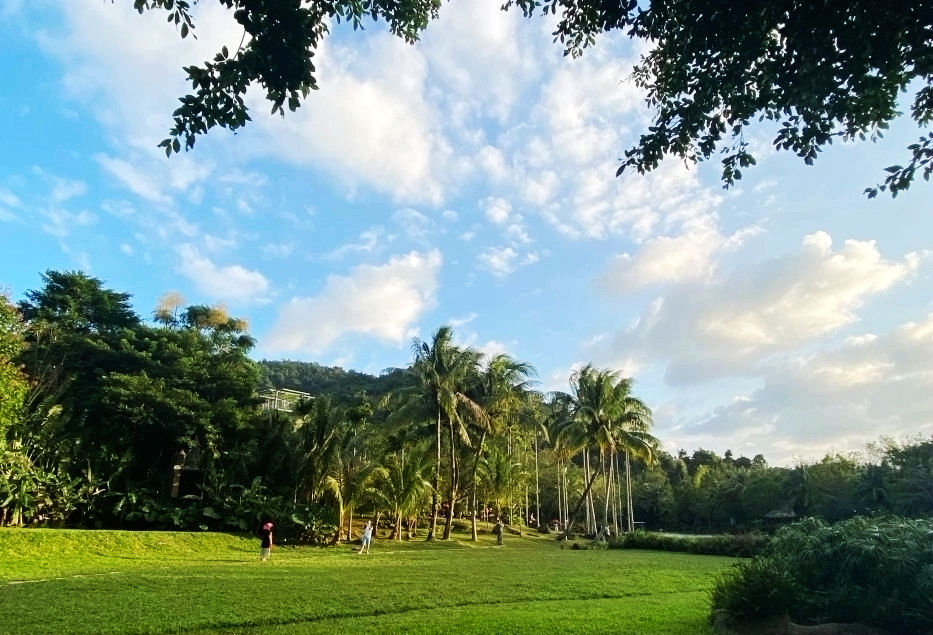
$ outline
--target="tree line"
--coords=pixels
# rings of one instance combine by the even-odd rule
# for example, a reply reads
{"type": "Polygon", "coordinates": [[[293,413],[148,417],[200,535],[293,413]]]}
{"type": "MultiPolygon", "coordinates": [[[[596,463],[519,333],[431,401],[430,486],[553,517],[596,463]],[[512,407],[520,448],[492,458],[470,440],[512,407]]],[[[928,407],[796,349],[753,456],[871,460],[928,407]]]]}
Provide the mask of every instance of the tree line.
{"type": "Polygon", "coordinates": [[[42,285],[15,304],[5,295],[0,302],[0,525],[249,530],[274,517],[283,537],[321,544],[351,539],[353,519],[365,513],[397,539],[425,532],[428,539],[448,539],[455,526],[470,530],[474,539],[500,517],[515,527],[593,533],[605,526],[617,532],[643,527],[698,531],[737,531],[766,527],[795,516],[818,515],[832,521],[859,514],[895,513],[922,518],[933,510],[933,441],[877,443],[868,459],[836,454],[795,468],[771,467],[760,454],[751,459],[706,451],[666,453],[652,433],[651,409],[635,395],[633,379],[588,364],[570,375],[568,392],[540,392],[531,366],[506,355],[489,356],[455,343],[452,328],[442,325],[429,339],[413,341],[410,364],[373,376],[303,362],[254,360],[248,356],[255,343],[244,323],[219,307],[189,305],[177,294],[166,294],[146,321],[131,309],[129,294],[105,288],[101,281],[80,272],[47,271],[42,285]],[[269,388],[298,390],[311,394],[285,410],[266,407],[260,393],[269,388]]]}

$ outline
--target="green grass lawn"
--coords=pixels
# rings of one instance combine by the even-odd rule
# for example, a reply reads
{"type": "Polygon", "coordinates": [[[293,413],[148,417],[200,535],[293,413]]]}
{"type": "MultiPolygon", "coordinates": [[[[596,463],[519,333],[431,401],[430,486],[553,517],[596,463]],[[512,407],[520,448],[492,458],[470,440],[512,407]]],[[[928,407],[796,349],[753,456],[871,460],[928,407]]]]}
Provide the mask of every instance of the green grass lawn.
{"type": "Polygon", "coordinates": [[[277,547],[270,562],[258,562],[258,539],[226,534],[0,529],[0,632],[14,634],[197,633],[288,634],[361,632],[366,633],[612,633],[693,635],[713,632],[707,623],[708,593],[716,574],[735,561],[728,558],[646,551],[561,549],[557,542],[545,536],[508,537],[501,548],[485,535],[477,545],[464,539],[443,543],[376,541],[371,554],[357,555],[347,546],[326,549],[277,547]]]}

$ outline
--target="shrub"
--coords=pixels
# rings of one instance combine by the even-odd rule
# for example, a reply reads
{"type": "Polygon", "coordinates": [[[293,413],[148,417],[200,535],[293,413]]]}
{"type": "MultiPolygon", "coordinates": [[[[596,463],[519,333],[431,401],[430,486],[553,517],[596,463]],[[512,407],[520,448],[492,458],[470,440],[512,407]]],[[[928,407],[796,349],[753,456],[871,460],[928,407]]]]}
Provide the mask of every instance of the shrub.
{"type": "Polygon", "coordinates": [[[733,620],[743,622],[747,622],[766,616],[789,614],[798,597],[798,591],[791,577],[777,567],[767,558],[759,557],[739,564],[722,575],[716,582],[711,592],[711,599],[714,613],[721,612],[733,620]]]}
{"type": "Polygon", "coordinates": [[[807,519],[781,529],[762,555],[719,580],[712,594],[712,614],[722,611],[739,620],[761,619],[787,613],[795,621],[802,623],[855,622],[902,632],[927,632],[933,629],[933,534],[929,521],[895,517],[873,518],[856,517],[831,525],[817,519],[807,519]],[[777,584],[777,597],[768,602],[767,584],[777,584]]]}
{"type": "Polygon", "coordinates": [[[639,530],[622,535],[610,541],[610,548],[631,548],[683,552],[707,555],[721,555],[737,557],[751,557],[760,553],[769,540],[767,536],[758,533],[712,536],[688,536],[654,533],[639,530]]]}

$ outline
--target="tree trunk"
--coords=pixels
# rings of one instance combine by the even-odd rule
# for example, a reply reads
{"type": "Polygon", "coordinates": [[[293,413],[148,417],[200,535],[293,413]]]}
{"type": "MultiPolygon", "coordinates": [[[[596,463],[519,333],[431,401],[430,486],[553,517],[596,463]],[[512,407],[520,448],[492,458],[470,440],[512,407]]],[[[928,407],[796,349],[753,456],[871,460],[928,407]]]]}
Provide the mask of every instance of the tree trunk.
{"type": "Polygon", "coordinates": [[[556,463],[557,467],[557,494],[558,522],[561,528],[564,526],[563,508],[563,495],[562,497],[563,481],[562,462],[558,455],[556,463]]]}
{"type": "Polygon", "coordinates": [[[436,461],[434,466],[432,500],[432,515],[426,540],[433,541],[435,537],[438,515],[438,504],[437,495],[439,487],[439,477],[441,458],[441,413],[438,409],[436,424],[436,461]]]}
{"type": "Polygon", "coordinates": [[[605,479],[606,484],[605,485],[604,510],[603,527],[609,527],[609,513],[611,496],[612,474],[612,466],[610,462],[608,472],[607,474],[605,455],[602,451],[600,454],[600,463],[602,467],[603,473],[607,475],[605,479]]]}
{"type": "MultiPolygon", "coordinates": [[[[592,496],[592,488],[587,488],[586,504],[586,534],[595,534],[595,513],[592,496]]],[[[591,472],[591,462],[588,448],[586,448],[584,458],[585,478],[588,479],[591,472]]],[[[599,472],[593,471],[593,475],[599,472]]]]}
{"type": "Polygon", "coordinates": [[[615,510],[614,515],[616,519],[616,524],[615,528],[617,536],[622,530],[622,472],[619,468],[619,452],[612,452],[612,463],[615,473],[615,499],[612,505],[615,510]]]}
{"type": "Polygon", "coordinates": [[[569,522],[570,513],[569,500],[569,484],[568,479],[569,461],[565,459],[563,471],[564,475],[563,482],[563,518],[564,526],[566,529],[569,522]]]}
{"type": "Polygon", "coordinates": [[[474,456],[471,479],[473,488],[472,495],[472,505],[471,509],[472,521],[472,533],[471,540],[475,542],[478,541],[477,519],[477,493],[478,485],[477,474],[479,461],[481,460],[485,438],[486,438],[486,431],[484,430],[474,456]]]}
{"type": "Polygon", "coordinates": [[[630,458],[627,450],[625,453],[625,469],[627,514],[627,519],[628,531],[634,531],[633,505],[631,489],[631,481],[630,458]]]}
{"type": "Polygon", "coordinates": [[[448,420],[449,426],[450,450],[450,474],[449,497],[449,503],[443,536],[443,540],[449,540],[451,533],[453,516],[459,488],[459,471],[457,462],[456,451],[454,424],[453,420],[448,420]]]}
{"type": "Polygon", "coordinates": [[[535,457],[535,505],[537,522],[539,527],[542,521],[540,511],[540,489],[539,482],[538,449],[538,431],[536,428],[535,433],[534,459],[535,457]]]}
{"type": "Polygon", "coordinates": [[[592,487],[599,473],[595,471],[587,484],[585,489],[577,503],[572,513],[568,514],[569,518],[568,525],[563,534],[564,538],[571,531],[577,515],[583,506],[592,487]]]}

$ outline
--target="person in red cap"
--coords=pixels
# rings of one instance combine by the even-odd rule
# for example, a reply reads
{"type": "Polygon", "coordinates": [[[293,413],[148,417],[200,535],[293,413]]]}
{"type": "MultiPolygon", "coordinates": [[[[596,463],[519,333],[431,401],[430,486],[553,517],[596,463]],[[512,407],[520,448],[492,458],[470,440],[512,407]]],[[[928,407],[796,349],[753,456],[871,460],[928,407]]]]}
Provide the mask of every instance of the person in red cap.
{"type": "Polygon", "coordinates": [[[261,561],[266,561],[270,556],[273,545],[273,528],[274,526],[272,522],[266,522],[262,527],[260,533],[261,542],[260,557],[261,561]]]}

